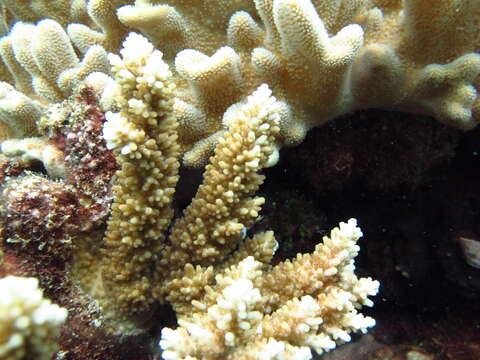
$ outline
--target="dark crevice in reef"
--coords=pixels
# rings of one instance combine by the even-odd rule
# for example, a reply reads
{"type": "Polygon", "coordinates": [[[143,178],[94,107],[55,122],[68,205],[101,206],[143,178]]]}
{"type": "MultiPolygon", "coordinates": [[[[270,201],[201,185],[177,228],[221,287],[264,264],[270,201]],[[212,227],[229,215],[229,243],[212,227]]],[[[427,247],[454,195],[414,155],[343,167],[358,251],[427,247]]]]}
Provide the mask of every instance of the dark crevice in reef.
{"type": "Polygon", "coordinates": [[[474,130],[463,134],[428,118],[390,112],[368,111],[339,119],[324,127],[312,130],[304,143],[294,149],[283,149],[279,166],[267,170],[267,182],[262,189],[267,200],[263,221],[276,232],[283,258],[299,252],[308,252],[320,239],[324,232],[337,222],[356,217],[365,234],[359,243],[361,249],[357,262],[359,276],[371,276],[381,281],[380,294],[374,298],[375,306],[365,312],[377,320],[377,326],[367,335],[355,337],[353,342],[325,356],[328,360],[398,360],[410,358],[444,360],[476,360],[480,351],[480,269],[468,263],[466,256],[468,252],[477,266],[480,258],[479,247],[471,246],[480,240],[480,130],[474,130]],[[292,213],[292,221],[286,222],[286,211],[292,213]],[[272,208],[282,207],[282,211],[267,212],[272,208]]]}

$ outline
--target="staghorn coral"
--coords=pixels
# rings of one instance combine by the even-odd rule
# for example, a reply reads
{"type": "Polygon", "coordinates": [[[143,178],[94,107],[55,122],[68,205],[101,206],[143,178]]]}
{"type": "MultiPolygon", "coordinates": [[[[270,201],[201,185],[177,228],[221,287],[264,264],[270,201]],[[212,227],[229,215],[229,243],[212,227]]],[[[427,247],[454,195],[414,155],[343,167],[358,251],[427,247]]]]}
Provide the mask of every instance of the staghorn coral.
{"type": "Polygon", "coordinates": [[[203,177],[203,181],[190,205],[186,208],[181,219],[177,220],[172,228],[165,254],[159,265],[161,274],[167,272],[167,283],[160,290],[172,304],[177,312],[201,295],[204,285],[212,279],[214,269],[208,265],[228,266],[246,256],[258,253],[271,259],[275,241],[264,241],[272,236],[250,239],[234,253],[244,237],[246,231],[254,222],[265,200],[261,197],[253,197],[265,178],[257,172],[269,165],[269,161],[275,150],[275,141],[279,130],[278,125],[279,114],[281,107],[275,99],[266,85],[262,85],[259,89],[255,91],[230,119],[229,129],[220,139],[210,163],[207,167],[203,177]],[[191,274],[199,279],[197,283],[187,286],[191,274]],[[205,268],[196,267],[199,264],[205,268]]]}
{"type": "MultiPolygon", "coordinates": [[[[477,90],[480,61],[477,31],[480,6],[477,1],[364,0],[314,1],[305,0],[203,1],[71,1],[69,10],[45,6],[49,2],[36,0],[24,2],[6,1],[2,6],[0,33],[12,28],[0,41],[0,87],[1,138],[43,136],[31,139],[7,140],[3,144],[5,155],[23,157],[20,161],[40,160],[49,174],[60,178],[59,182],[37,176],[34,184],[45,184],[37,194],[47,214],[77,219],[72,232],[76,234],[98,229],[106,217],[111,198],[109,182],[117,161],[121,167],[113,181],[114,204],[102,244],[97,233],[88,240],[79,236],[77,259],[85,288],[99,299],[105,315],[117,324],[119,333],[131,326],[148,326],[156,302],[170,302],[182,320],[198,305],[197,320],[213,329],[210,313],[201,306],[206,303],[221,315],[225,302],[257,304],[258,293],[268,292],[268,284],[252,288],[247,281],[240,281],[250,299],[238,299],[218,281],[245,267],[253,272],[245,277],[254,281],[257,267],[268,267],[276,245],[271,231],[244,239],[245,233],[257,217],[264,199],[253,196],[264,179],[258,172],[277,161],[279,147],[300,143],[308,130],[353,110],[372,107],[395,109],[435,116],[438,120],[465,130],[476,126],[478,106],[477,90]],[[200,167],[208,163],[202,186],[182,217],[173,220],[173,198],[180,158],[185,166],[200,167]],[[87,83],[101,103],[90,115],[82,111],[80,123],[70,122],[74,98],[87,83]],[[130,35],[139,42],[122,53],[123,59],[111,56],[116,83],[111,78],[105,50],[117,53],[124,36],[132,28],[145,34],[166,57],[138,36],[130,35]],[[66,187],[74,193],[72,213],[58,211],[46,195],[62,194],[66,187]],[[104,126],[102,113],[112,109],[104,126]],[[41,20],[35,25],[25,22],[41,20]]],[[[266,356],[311,356],[300,339],[284,335],[286,339],[252,338],[244,322],[214,341],[218,348],[191,350],[213,357],[241,350],[245,344],[256,344],[266,356]]],[[[5,216],[20,214],[19,220],[2,229],[9,236],[16,233],[36,208],[17,209],[18,201],[27,191],[29,175],[13,176],[2,189],[5,216]]],[[[273,328],[289,314],[295,314],[299,304],[315,313],[317,306],[305,294],[319,295],[311,288],[312,292],[290,294],[265,310],[273,328]]],[[[324,336],[318,344],[306,344],[319,351],[334,346],[324,336]]],[[[336,295],[323,288],[324,301],[336,303],[336,295]]],[[[197,325],[178,330],[186,339],[197,325]]],[[[349,310],[356,300],[349,299],[339,311],[349,310]]],[[[339,323],[348,331],[365,327],[339,323]]],[[[348,340],[346,333],[339,332],[333,340],[348,340]]],[[[35,222],[39,231],[48,230],[46,224],[35,222]]],[[[270,271],[290,266],[286,262],[270,271]]],[[[373,284],[366,293],[375,293],[373,284]]]]}
{"type": "MultiPolygon", "coordinates": [[[[179,147],[176,143],[176,120],[172,117],[173,89],[169,83],[170,73],[159,52],[141,36],[131,33],[124,44],[123,59],[112,55],[113,70],[121,91],[116,97],[121,113],[108,113],[103,133],[109,147],[114,149],[121,168],[116,174],[117,180],[113,189],[115,197],[105,239],[105,257],[100,263],[100,272],[104,288],[111,288],[119,293],[115,296],[107,294],[105,306],[107,312],[111,309],[119,316],[127,313],[127,319],[150,309],[153,301],[152,289],[158,286],[157,297],[174,299],[180,289],[169,283],[179,277],[188,263],[207,265],[224,260],[234,249],[242,238],[243,229],[250,226],[257,215],[264,198],[250,198],[264,180],[256,171],[268,165],[275,148],[275,135],[278,131],[278,104],[264,85],[228,119],[231,130],[222,136],[216,152],[205,172],[203,184],[182,218],[176,221],[167,240],[164,235],[173,215],[171,203],[178,176],[179,147]],[[167,296],[164,286],[170,289],[167,296]]],[[[178,301],[188,302],[182,295],[178,301]]],[[[195,293],[201,289],[191,289],[195,293]]]]}
{"type": "Polygon", "coordinates": [[[65,321],[67,317],[67,310],[51,303],[51,301],[43,297],[42,291],[38,286],[38,279],[8,276],[0,280],[0,289],[2,295],[0,299],[0,317],[2,321],[0,327],[0,358],[7,360],[36,359],[43,360],[49,360],[57,347],[55,339],[59,332],[59,328],[65,321]]]}
{"type": "Polygon", "coordinates": [[[123,44],[122,57],[111,56],[115,78],[120,87],[116,98],[120,113],[108,113],[103,133],[120,166],[113,189],[115,197],[97,269],[98,279],[86,289],[99,299],[103,312],[119,332],[128,333],[148,323],[153,301],[168,301],[176,311],[181,327],[176,330],[164,329],[164,339],[161,343],[164,359],[198,356],[202,358],[254,358],[266,348],[274,348],[271,358],[281,353],[311,358],[309,347],[320,353],[334,348],[336,343],[350,341],[349,332],[366,329],[374,325],[373,319],[363,317],[355,309],[372,303],[367,297],[378,292],[378,282],[368,279],[358,279],[354,274],[353,259],[359,250],[355,242],[361,234],[354,220],[342,224],[310,255],[300,255],[292,262],[287,261],[273,267],[269,265],[277,246],[272,232],[265,232],[244,240],[244,229],[249,228],[257,217],[264,199],[253,196],[265,178],[257,172],[270,165],[275,152],[282,106],[273,96],[266,85],[262,85],[239,107],[229,113],[226,132],[221,136],[195,196],[180,218],[174,221],[167,236],[166,231],[173,216],[172,197],[178,177],[179,146],[175,143],[177,123],[171,115],[173,88],[169,86],[170,73],[159,52],[144,37],[131,33],[123,44]],[[279,329],[285,329],[278,337],[273,336],[279,329]],[[284,326],[302,329],[289,331],[284,326]],[[260,330],[266,336],[254,336],[260,330]],[[201,314],[209,310],[205,319],[201,314]]]}
{"type": "Polygon", "coordinates": [[[350,341],[349,331],[364,331],[375,324],[374,320],[357,313],[357,309],[363,305],[369,306],[373,304],[367,297],[378,292],[378,283],[368,278],[358,279],[354,274],[353,258],[357,255],[358,247],[355,243],[362,233],[352,218],[348,223],[340,223],[340,227],[332,230],[330,237],[325,237],[312,254],[298,255],[296,259],[279,264],[273,267],[255,260],[251,255],[215,276],[215,284],[207,287],[203,298],[193,302],[193,309],[181,315],[178,321],[180,326],[174,330],[164,327],[160,344],[164,350],[163,359],[273,359],[280,358],[311,359],[310,347],[320,354],[335,348],[336,344],[350,341]]]}
{"type": "Polygon", "coordinates": [[[103,133],[108,148],[115,149],[117,162],[121,168],[116,173],[117,180],[113,188],[115,198],[105,238],[105,256],[99,267],[105,288],[110,289],[107,295],[107,300],[115,302],[115,312],[132,314],[141,313],[150,308],[154,299],[151,293],[152,269],[164,243],[164,232],[174,214],[170,206],[178,176],[179,164],[177,160],[179,147],[176,143],[176,120],[171,116],[172,98],[172,85],[168,82],[170,75],[168,67],[162,60],[162,54],[138,34],[130,34],[125,41],[122,51],[123,59],[113,55],[110,57],[117,82],[121,85],[120,93],[114,97],[122,111],[118,113],[107,112],[103,133]]]}

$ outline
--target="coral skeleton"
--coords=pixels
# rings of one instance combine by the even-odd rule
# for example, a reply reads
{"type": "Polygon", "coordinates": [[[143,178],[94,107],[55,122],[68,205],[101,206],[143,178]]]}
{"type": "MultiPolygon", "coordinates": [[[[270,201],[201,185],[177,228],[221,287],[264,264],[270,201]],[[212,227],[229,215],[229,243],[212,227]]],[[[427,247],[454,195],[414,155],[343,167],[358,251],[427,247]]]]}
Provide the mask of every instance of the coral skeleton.
{"type": "Polygon", "coordinates": [[[6,0],[0,6],[0,181],[0,232],[4,243],[26,247],[30,242],[40,242],[38,249],[55,257],[59,245],[67,268],[100,310],[99,324],[109,333],[131,336],[153,328],[158,304],[169,303],[177,314],[178,328],[164,327],[160,343],[163,359],[310,359],[350,340],[350,332],[365,332],[376,322],[358,311],[378,292],[379,282],[356,276],[354,262],[361,233],[354,219],[341,223],[310,253],[272,265],[272,259],[278,245],[271,230],[248,236],[266,199],[256,195],[265,178],[261,171],[278,163],[280,148],[300,144],[309,130],[358,109],[379,108],[432,116],[440,122],[467,131],[479,122],[480,26],[480,2],[476,0],[201,0],[96,0],[28,1],[6,0]],[[180,215],[174,199],[181,167],[203,169],[203,180],[191,202],[180,215]],[[29,239],[26,228],[35,233],[29,239]]]}

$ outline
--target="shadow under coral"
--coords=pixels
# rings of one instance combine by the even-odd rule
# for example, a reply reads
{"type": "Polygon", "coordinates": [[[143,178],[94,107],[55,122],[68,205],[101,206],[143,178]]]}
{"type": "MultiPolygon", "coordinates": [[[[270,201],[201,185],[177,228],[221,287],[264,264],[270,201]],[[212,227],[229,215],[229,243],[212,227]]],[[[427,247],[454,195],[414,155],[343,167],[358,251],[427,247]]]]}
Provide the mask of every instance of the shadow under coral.
{"type": "MultiPolygon", "coordinates": [[[[289,257],[300,251],[309,250],[319,238],[318,233],[346,217],[355,216],[364,230],[364,236],[359,243],[361,249],[358,261],[358,274],[371,276],[381,282],[380,294],[374,299],[375,306],[366,312],[378,321],[369,334],[322,357],[331,360],[399,360],[404,359],[475,360],[480,352],[480,224],[480,129],[463,134],[423,117],[378,111],[368,111],[344,118],[322,128],[313,130],[299,147],[283,151],[281,164],[267,173],[266,198],[272,202],[290,192],[290,199],[282,200],[283,213],[303,213],[302,221],[292,217],[291,225],[298,228],[285,231],[275,225],[275,214],[269,226],[275,230],[280,242],[280,252],[290,249],[284,256],[289,257]],[[307,224],[312,216],[319,218],[306,231],[296,224],[307,224]],[[300,234],[294,245],[290,244],[288,233],[300,234]],[[310,245],[304,234],[311,234],[310,245]],[[274,189],[272,194],[268,194],[268,188],[274,189]]],[[[269,209],[268,200],[264,208],[269,209]]]]}

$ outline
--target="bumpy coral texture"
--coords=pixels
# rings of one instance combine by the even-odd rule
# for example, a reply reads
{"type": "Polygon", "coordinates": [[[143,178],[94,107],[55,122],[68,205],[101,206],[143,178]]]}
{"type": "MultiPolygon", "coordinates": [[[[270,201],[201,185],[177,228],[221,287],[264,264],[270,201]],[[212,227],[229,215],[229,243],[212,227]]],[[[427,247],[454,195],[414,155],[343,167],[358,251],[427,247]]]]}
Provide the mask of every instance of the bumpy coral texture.
{"type": "Polygon", "coordinates": [[[115,198],[104,242],[105,248],[96,271],[101,281],[89,290],[99,299],[105,315],[123,331],[131,331],[148,319],[154,301],[169,302],[176,311],[180,326],[177,330],[163,329],[164,339],[161,343],[164,359],[188,358],[221,359],[257,358],[264,352],[271,358],[284,355],[311,358],[310,347],[319,353],[333,349],[337,344],[350,340],[350,331],[364,331],[374,325],[374,320],[359,314],[356,309],[373,305],[368,296],[377,294],[379,283],[368,278],[359,279],[355,276],[353,259],[359,250],[355,243],[361,235],[354,219],[342,224],[310,255],[299,255],[296,260],[271,266],[270,262],[277,247],[273,232],[269,231],[244,239],[246,230],[253,224],[264,202],[263,198],[253,196],[265,178],[258,173],[274,158],[279,133],[282,105],[272,94],[267,85],[263,84],[239,106],[231,109],[226,123],[227,129],[220,137],[194,198],[181,217],[173,221],[172,198],[178,177],[179,157],[176,132],[177,126],[172,107],[173,88],[169,87],[170,72],[160,53],[143,36],[133,33],[126,38],[120,57],[110,56],[115,77],[119,87],[116,99],[120,113],[107,112],[104,136],[122,168],[116,174],[114,190],[115,198]]]}
{"type": "Polygon", "coordinates": [[[44,298],[42,292],[39,288],[37,279],[10,276],[0,279],[0,354],[0,358],[7,360],[33,359],[46,360],[50,359],[56,348],[55,338],[58,334],[61,324],[66,320],[67,310],[54,304],[49,300],[44,298]]]}
{"type": "Polygon", "coordinates": [[[10,90],[4,95],[16,98],[17,106],[4,109],[16,115],[5,121],[10,133],[21,133],[28,125],[20,114],[28,112],[35,116],[39,106],[36,94],[49,101],[57,101],[70,93],[82,79],[89,78],[100,89],[109,81],[98,73],[108,74],[104,50],[117,52],[122,39],[128,30],[134,29],[144,34],[164,53],[166,62],[174,67],[173,80],[179,92],[173,104],[175,115],[179,121],[179,139],[184,165],[199,166],[206,164],[222,132],[226,130],[225,120],[229,107],[242,100],[263,82],[268,83],[274,94],[283,104],[280,141],[281,145],[293,145],[302,141],[307,130],[355,109],[377,107],[431,115],[443,122],[462,129],[470,129],[476,125],[477,91],[474,84],[480,70],[478,30],[480,14],[480,3],[475,0],[397,0],[387,1],[365,0],[313,1],[305,0],[183,1],[124,0],[108,1],[101,0],[73,1],[69,10],[48,6],[46,1],[19,2],[11,0],[4,3],[4,23],[10,27],[15,19],[21,20],[0,43],[0,53],[4,63],[0,75],[3,80],[14,81],[16,89],[32,99],[10,90]],[[26,23],[49,17],[35,25],[26,23]],[[78,52],[84,56],[79,61],[78,52]]]}
{"type": "Polygon", "coordinates": [[[119,86],[115,97],[120,113],[107,112],[103,134],[108,146],[114,150],[116,159],[120,166],[113,189],[115,198],[104,241],[104,256],[99,262],[99,272],[105,292],[98,294],[106,311],[113,311],[114,318],[147,318],[141,315],[150,309],[156,298],[162,301],[166,298],[178,308],[188,304],[200,292],[205,281],[211,280],[212,268],[200,276],[205,279],[182,290],[185,284],[175,282],[189,272],[192,265],[209,265],[224,261],[235,249],[243,238],[244,229],[250,227],[257,216],[264,199],[253,196],[263,181],[263,177],[257,173],[268,164],[275,149],[281,107],[265,84],[229,115],[229,130],[223,134],[204,175],[204,180],[192,202],[181,218],[175,221],[167,238],[166,233],[173,216],[172,200],[178,175],[180,153],[177,142],[177,120],[172,116],[173,86],[170,82],[171,74],[167,64],[162,61],[162,54],[140,35],[130,34],[124,44],[121,57],[111,56],[115,78],[119,86]]]}
{"type": "Polygon", "coordinates": [[[173,84],[169,83],[171,75],[167,65],[162,61],[162,53],[157,50],[144,38],[137,34],[130,34],[121,52],[122,58],[112,54],[110,60],[113,66],[113,72],[120,88],[115,95],[116,102],[121,109],[119,113],[107,112],[103,135],[109,148],[115,151],[117,161],[121,168],[116,173],[117,179],[113,188],[115,198],[105,237],[105,258],[101,261],[100,270],[108,292],[108,297],[113,300],[118,307],[117,313],[139,313],[149,309],[154,299],[151,293],[154,265],[160,255],[161,248],[165,240],[164,232],[174,214],[171,204],[176,183],[178,179],[178,159],[179,147],[176,142],[177,136],[175,131],[177,124],[171,115],[173,84]]]}
{"type": "MultiPolygon", "coordinates": [[[[57,219],[83,208],[86,228],[74,229],[76,233],[100,226],[114,192],[110,216],[99,252],[78,254],[80,273],[92,275],[81,284],[98,300],[105,316],[120,333],[147,327],[156,302],[170,302],[179,319],[179,329],[164,329],[161,345],[165,359],[218,359],[311,358],[311,348],[320,353],[349,340],[349,332],[366,329],[375,323],[357,312],[377,290],[379,283],[354,276],[353,259],[359,250],[355,242],[361,234],[353,220],[335,229],[314,252],[271,267],[270,262],[277,246],[273,233],[269,231],[245,239],[245,234],[258,217],[264,199],[254,195],[263,181],[262,169],[277,163],[279,147],[301,143],[307,131],[355,109],[377,107],[430,115],[447,124],[466,130],[473,128],[478,120],[477,78],[480,73],[479,36],[480,2],[476,0],[242,0],[164,0],[78,0],[53,2],[45,0],[22,1],[6,0],[1,4],[0,43],[0,138],[4,155],[32,165],[41,161],[48,176],[31,175],[9,178],[2,195],[4,213],[18,220],[9,228],[21,228],[30,209],[37,208],[16,200],[30,198],[49,205],[73,191],[71,212],[48,212],[57,219]],[[174,219],[173,198],[181,164],[192,167],[206,166],[201,186],[183,214],[174,219]],[[71,105],[87,87],[100,106],[71,105]],[[29,185],[40,191],[30,194],[29,185]],[[120,44],[130,32],[121,51],[120,44]]],[[[35,231],[44,234],[50,224],[56,232],[70,232],[36,214],[35,231]]]]}
{"type": "Polygon", "coordinates": [[[160,344],[163,350],[163,359],[311,359],[311,347],[319,354],[335,348],[336,344],[350,341],[350,331],[364,331],[376,323],[373,319],[358,313],[356,309],[363,305],[370,306],[374,304],[367,297],[377,293],[379,283],[368,278],[358,279],[354,273],[354,258],[360,248],[355,244],[362,233],[353,219],[332,230],[330,237],[325,237],[312,254],[298,255],[296,259],[272,267],[249,256],[215,276],[215,283],[207,287],[204,297],[193,302],[193,310],[178,317],[179,327],[174,330],[164,327],[160,344]]]}

